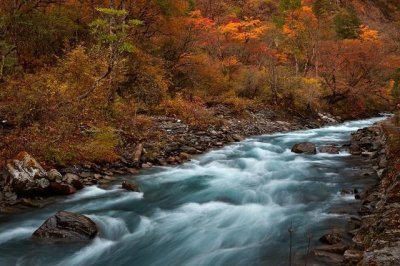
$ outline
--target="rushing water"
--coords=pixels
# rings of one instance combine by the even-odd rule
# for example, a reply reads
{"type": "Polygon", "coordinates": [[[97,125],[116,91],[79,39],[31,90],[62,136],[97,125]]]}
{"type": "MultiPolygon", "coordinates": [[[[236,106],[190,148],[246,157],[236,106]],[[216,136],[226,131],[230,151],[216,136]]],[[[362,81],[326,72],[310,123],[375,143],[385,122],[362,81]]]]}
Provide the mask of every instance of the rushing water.
{"type": "Polygon", "coordinates": [[[150,170],[135,178],[144,193],[127,192],[119,188],[118,183],[106,189],[89,187],[55,204],[42,209],[14,216],[0,216],[0,265],[214,265],[288,265],[289,241],[288,227],[293,223],[293,253],[295,262],[302,261],[307,245],[307,234],[315,235],[311,244],[317,243],[317,237],[334,228],[344,228],[349,215],[342,213],[358,202],[350,196],[340,196],[341,188],[363,188],[371,181],[359,173],[370,169],[360,169],[361,160],[344,151],[337,155],[320,154],[314,155],[299,155],[291,152],[290,147],[296,142],[310,141],[320,145],[333,143],[342,145],[349,142],[351,132],[372,124],[382,118],[349,122],[319,129],[282,133],[257,137],[210,152],[180,166],[150,170]],[[58,210],[67,210],[87,215],[95,221],[100,229],[100,235],[90,243],[51,244],[39,243],[30,239],[30,235],[46,219],[58,210]]]}

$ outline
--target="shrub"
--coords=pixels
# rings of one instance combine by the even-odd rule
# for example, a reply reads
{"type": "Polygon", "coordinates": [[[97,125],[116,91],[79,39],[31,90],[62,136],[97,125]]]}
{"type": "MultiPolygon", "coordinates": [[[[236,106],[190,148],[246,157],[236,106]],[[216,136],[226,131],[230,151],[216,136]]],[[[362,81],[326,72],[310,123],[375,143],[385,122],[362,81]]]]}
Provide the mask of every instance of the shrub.
{"type": "Polygon", "coordinates": [[[186,123],[194,127],[203,129],[208,127],[209,125],[216,124],[220,122],[216,117],[215,119],[213,112],[205,108],[205,105],[201,98],[197,97],[193,97],[192,101],[183,99],[182,97],[178,96],[178,97],[164,101],[162,105],[165,109],[165,113],[169,116],[173,116],[183,120],[186,123]]]}

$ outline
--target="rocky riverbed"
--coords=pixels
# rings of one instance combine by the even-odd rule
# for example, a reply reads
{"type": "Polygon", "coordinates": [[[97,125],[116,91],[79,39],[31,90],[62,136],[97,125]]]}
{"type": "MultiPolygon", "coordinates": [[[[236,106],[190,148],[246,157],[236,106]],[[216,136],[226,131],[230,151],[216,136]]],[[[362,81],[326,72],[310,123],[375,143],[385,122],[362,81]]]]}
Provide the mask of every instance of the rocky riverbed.
{"type": "Polygon", "coordinates": [[[392,121],[386,121],[386,122],[376,126],[360,130],[353,135],[352,145],[356,154],[361,146],[361,155],[374,162],[374,168],[377,172],[379,179],[376,185],[372,187],[361,196],[362,206],[359,211],[361,218],[360,227],[355,233],[353,240],[355,244],[361,248],[361,252],[349,250],[344,254],[348,254],[352,253],[356,255],[357,260],[360,260],[362,265],[367,265],[394,266],[400,264],[400,184],[399,155],[395,150],[397,145],[396,140],[398,138],[399,128],[394,125],[392,121]]]}
{"type": "MultiPolygon", "coordinates": [[[[341,191],[346,194],[352,194],[362,202],[358,212],[358,216],[350,216],[347,236],[342,233],[332,232],[323,236],[319,239],[324,245],[315,248],[313,254],[317,257],[327,257],[331,263],[343,265],[392,266],[400,265],[400,174],[398,154],[393,153],[393,143],[387,140],[391,138],[398,138],[393,134],[398,134],[399,130],[390,120],[370,127],[361,129],[352,134],[351,142],[349,146],[349,151],[352,155],[363,157],[366,164],[372,165],[377,177],[376,184],[360,194],[357,189],[341,191]],[[351,241],[345,240],[349,236],[351,237],[351,241]],[[390,127],[392,133],[387,132],[390,127]]],[[[367,172],[363,176],[371,175],[367,172]]]]}
{"type": "Polygon", "coordinates": [[[154,117],[153,119],[160,132],[160,137],[155,140],[140,141],[127,145],[118,161],[101,165],[89,162],[56,169],[44,169],[31,155],[24,151],[8,162],[0,177],[0,213],[13,213],[36,207],[42,207],[55,201],[55,196],[73,194],[84,187],[92,185],[106,186],[115,180],[117,176],[138,174],[140,169],[146,169],[156,166],[177,165],[189,160],[194,156],[201,154],[211,149],[220,148],[229,143],[240,141],[249,136],[319,127],[328,124],[336,123],[341,119],[327,114],[320,114],[313,118],[292,117],[288,120],[287,116],[268,110],[263,110],[255,112],[247,111],[241,120],[222,108],[216,114],[223,117],[225,122],[221,125],[210,127],[204,130],[193,128],[178,119],[169,117],[154,117]]]}

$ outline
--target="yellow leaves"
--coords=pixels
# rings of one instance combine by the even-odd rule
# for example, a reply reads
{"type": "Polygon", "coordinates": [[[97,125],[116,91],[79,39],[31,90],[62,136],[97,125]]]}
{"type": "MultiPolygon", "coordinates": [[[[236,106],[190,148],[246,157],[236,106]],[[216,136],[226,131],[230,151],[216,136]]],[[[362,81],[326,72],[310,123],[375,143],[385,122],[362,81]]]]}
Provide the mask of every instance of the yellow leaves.
{"type": "Polygon", "coordinates": [[[303,6],[302,8],[291,13],[286,17],[286,22],[283,28],[283,33],[290,38],[295,38],[308,33],[312,32],[316,29],[317,25],[317,20],[310,6],[303,6]]]}
{"type": "Polygon", "coordinates": [[[220,27],[220,32],[226,36],[230,37],[233,40],[241,42],[247,42],[252,39],[257,39],[261,37],[267,30],[267,26],[263,24],[260,20],[248,18],[247,17],[242,21],[232,21],[227,24],[220,27]]]}
{"type": "Polygon", "coordinates": [[[360,28],[359,38],[364,41],[379,41],[379,35],[378,31],[370,29],[368,26],[364,25],[363,24],[360,28]]]}

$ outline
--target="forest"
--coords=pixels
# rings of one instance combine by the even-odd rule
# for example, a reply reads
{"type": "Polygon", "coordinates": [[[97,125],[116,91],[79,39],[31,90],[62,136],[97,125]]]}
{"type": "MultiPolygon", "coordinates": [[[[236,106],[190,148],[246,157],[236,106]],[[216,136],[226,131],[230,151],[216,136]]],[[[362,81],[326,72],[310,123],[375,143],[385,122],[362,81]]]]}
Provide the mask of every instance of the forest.
{"type": "Polygon", "coordinates": [[[367,117],[382,111],[394,111],[400,102],[400,6],[397,0],[335,0],[133,0],[3,0],[0,4],[0,131],[0,158],[11,158],[21,151],[27,151],[49,164],[62,165],[84,161],[113,161],[119,158],[118,150],[127,143],[156,138],[153,117],[162,116],[176,117],[195,129],[223,123],[215,114],[213,107],[224,106],[240,117],[245,114],[244,110],[283,110],[290,115],[313,117],[319,112],[328,112],[343,119],[367,117]]]}

